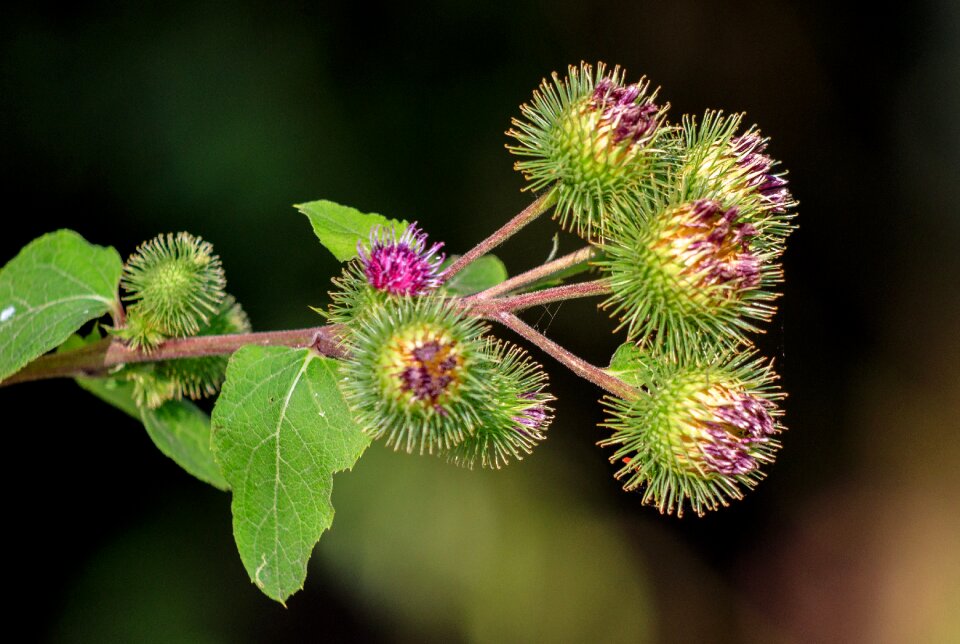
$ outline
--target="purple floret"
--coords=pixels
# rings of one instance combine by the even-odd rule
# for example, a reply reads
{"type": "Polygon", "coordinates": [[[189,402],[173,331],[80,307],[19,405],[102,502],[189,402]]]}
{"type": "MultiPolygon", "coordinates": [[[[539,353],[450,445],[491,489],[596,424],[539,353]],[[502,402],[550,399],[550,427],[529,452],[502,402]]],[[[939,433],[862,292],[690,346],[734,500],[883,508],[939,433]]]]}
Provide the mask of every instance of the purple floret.
{"type": "Polygon", "coordinates": [[[614,135],[614,142],[618,143],[623,140],[636,142],[649,136],[657,127],[658,106],[648,101],[637,103],[642,93],[641,88],[637,85],[620,86],[607,77],[597,83],[591,98],[590,107],[602,110],[602,120],[612,128],[614,135]]]}
{"type": "Polygon", "coordinates": [[[759,285],[761,274],[761,261],[750,249],[750,242],[758,233],[755,227],[748,223],[736,223],[740,212],[735,206],[724,211],[717,202],[709,200],[699,200],[692,205],[692,220],[689,227],[703,230],[706,234],[702,237],[691,242],[687,248],[699,254],[698,268],[705,275],[710,283],[722,283],[735,282],[742,288],[751,288],[759,285]]]}
{"type": "Polygon", "coordinates": [[[773,419],[769,412],[770,403],[749,395],[741,395],[729,404],[719,406],[713,409],[715,421],[706,421],[704,431],[708,439],[701,446],[706,466],[718,473],[726,475],[737,475],[749,473],[757,468],[757,461],[751,453],[751,445],[764,442],[775,432],[773,419]]]}
{"type": "Polygon", "coordinates": [[[773,159],[765,153],[768,144],[755,132],[751,132],[735,138],[731,141],[738,165],[747,172],[747,183],[763,197],[771,211],[779,213],[785,212],[792,199],[787,187],[788,181],[781,176],[772,174],[774,163],[773,159]]]}
{"type": "Polygon", "coordinates": [[[416,347],[411,353],[411,359],[408,364],[399,374],[402,390],[411,393],[414,399],[421,401],[428,401],[436,405],[456,379],[459,362],[453,351],[453,345],[433,340],[416,347]]]}
{"type": "MultiPolygon", "coordinates": [[[[515,416],[511,419],[518,425],[514,427],[515,431],[528,437],[532,437],[531,432],[539,432],[541,428],[545,425],[548,419],[548,414],[542,403],[537,403],[522,411],[518,416],[515,416]]],[[[519,396],[523,399],[534,400],[538,397],[536,393],[526,393],[519,396]]]]}

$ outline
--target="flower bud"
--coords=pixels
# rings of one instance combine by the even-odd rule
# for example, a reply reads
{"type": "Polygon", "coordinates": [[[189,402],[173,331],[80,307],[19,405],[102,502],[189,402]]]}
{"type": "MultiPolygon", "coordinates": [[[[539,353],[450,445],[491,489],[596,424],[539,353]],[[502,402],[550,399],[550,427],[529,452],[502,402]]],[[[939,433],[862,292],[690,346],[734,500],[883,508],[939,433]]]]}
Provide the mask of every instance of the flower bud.
{"type": "Polygon", "coordinates": [[[350,262],[344,269],[341,276],[332,280],[337,289],[330,293],[331,303],[327,312],[320,312],[333,324],[349,324],[366,311],[380,305],[389,297],[409,297],[426,295],[440,287],[442,274],[440,268],[446,256],[438,251],[443,247],[442,241],[428,246],[426,233],[419,229],[415,221],[398,237],[394,227],[377,227],[371,230],[368,243],[357,242],[358,257],[350,262]]]}
{"type": "Polygon", "coordinates": [[[667,130],[663,123],[667,107],[655,104],[656,92],[649,92],[649,84],[644,78],[635,84],[625,85],[623,73],[618,66],[609,72],[602,63],[595,68],[582,63],[579,68],[571,66],[567,77],[562,80],[554,72],[551,83],[544,79],[530,104],[521,105],[522,119],[514,119],[508,133],[519,143],[508,147],[513,153],[525,158],[514,165],[530,181],[526,189],[539,190],[550,187],[557,192],[555,216],[564,227],[587,239],[602,239],[615,216],[635,216],[643,194],[656,189],[657,144],[667,130]]]}
{"type": "Polygon", "coordinates": [[[699,332],[733,343],[739,342],[746,331],[758,330],[749,320],[769,320],[774,310],[770,302],[777,296],[768,289],[782,278],[779,266],[756,244],[757,230],[752,224],[742,221],[737,207],[724,208],[715,200],[698,200],[664,208],[661,214],[647,222],[623,225],[604,247],[605,257],[597,264],[609,272],[612,294],[604,305],[626,325],[630,339],[655,335],[657,342],[675,348],[688,345],[699,332]]]}
{"type": "Polygon", "coordinates": [[[757,244],[774,255],[782,252],[784,241],[794,228],[790,221],[795,215],[790,211],[796,204],[788,189],[785,174],[774,169],[780,164],[765,153],[769,142],[753,127],[742,134],[735,134],[742,121],[741,115],[724,116],[717,112],[707,111],[699,125],[694,119],[685,117],[681,129],[682,147],[680,171],[685,197],[689,199],[707,196],[720,202],[726,207],[736,207],[745,221],[754,226],[758,236],[757,244]]]}
{"type": "Polygon", "coordinates": [[[661,512],[682,514],[687,503],[698,515],[728,504],[728,500],[742,498],[742,487],[752,488],[764,477],[759,467],[772,462],[779,443],[774,437],[783,430],[778,420],[781,413],[775,402],[783,397],[771,384],[776,378],[770,366],[753,359],[751,354],[735,357],[730,354],[718,353],[677,361],[653,351],[648,354],[638,351],[635,358],[637,365],[625,369],[641,375],[646,392],[633,400],[604,399],[611,416],[604,426],[614,429],[614,434],[599,444],[617,448],[610,461],[623,463],[615,477],[625,479],[624,490],[642,490],[644,503],[656,505],[661,512]]]}
{"type": "Polygon", "coordinates": [[[127,308],[128,328],[119,334],[135,346],[148,350],[157,344],[160,337],[183,337],[196,334],[217,312],[224,295],[225,279],[219,256],[214,255],[212,245],[185,232],[161,235],[141,245],[124,266],[121,284],[128,293],[124,300],[133,303],[127,308]]]}
{"type": "Polygon", "coordinates": [[[547,376],[539,364],[531,360],[523,350],[513,345],[489,339],[484,350],[493,368],[486,379],[489,390],[488,404],[478,411],[480,421],[473,433],[447,453],[448,460],[462,466],[472,467],[478,462],[484,467],[498,469],[514,459],[519,460],[531,453],[536,444],[545,439],[545,433],[552,420],[552,409],[546,405],[554,398],[545,391],[547,376]]]}

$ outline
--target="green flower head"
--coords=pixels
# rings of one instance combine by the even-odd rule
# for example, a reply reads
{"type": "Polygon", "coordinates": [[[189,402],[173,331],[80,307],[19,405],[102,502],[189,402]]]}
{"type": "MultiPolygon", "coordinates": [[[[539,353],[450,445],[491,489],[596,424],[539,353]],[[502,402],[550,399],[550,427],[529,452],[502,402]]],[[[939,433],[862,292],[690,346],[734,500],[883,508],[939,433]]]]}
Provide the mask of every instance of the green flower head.
{"type": "Polygon", "coordinates": [[[749,354],[736,355],[720,351],[678,360],[654,350],[644,350],[628,345],[613,359],[620,376],[642,385],[646,392],[632,400],[608,398],[603,400],[610,414],[604,426],[613,429],[613,434],[599,444],[616,448],[610,461],[622,463],[616,478],[624,480],[624,490],[641,490],[644,502],[657,506],[661,512],[682,515],[687,504],[699,515],[727,504],[729,500],[742,498],[742,488],[753,488],[763,477],[760,467],[772,462],[780,444],[775,438],[783,429],[778,420],[781,413],[776,404],[783,397],[772,384],[777,379],[771,367],[749,354]]]}
{"type": "Polygon", "coordinates": [[[623,72],[618,66],[609,71],[602,63],[594,67],[583,63],[578,67],[571,66],[564,80],[554,73],[551,81],[544,80],[530,103],[520,107],[522,119],[514,119],[507,134],[518,142],[508,150],[523,158],[514,165],[527,178],[529,190],[556,190],[555,216],[565,228],[591,240],[603,239],[614,218],[622,216],[636,216],[644,194],[657,189],[661,178],[658,148],[668,130],[664,125],[666,107],[655,104],[656,92],[651,92],[645,78],[634,84],[625,84],[623,72]]]}

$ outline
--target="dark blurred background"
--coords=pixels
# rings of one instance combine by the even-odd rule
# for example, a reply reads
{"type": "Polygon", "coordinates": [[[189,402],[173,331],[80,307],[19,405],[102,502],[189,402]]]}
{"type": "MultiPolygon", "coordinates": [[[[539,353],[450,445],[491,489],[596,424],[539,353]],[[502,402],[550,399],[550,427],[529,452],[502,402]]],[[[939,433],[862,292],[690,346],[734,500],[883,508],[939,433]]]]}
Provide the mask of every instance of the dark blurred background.
{"type": "MultiPolygon", "coordinates": [[[[420,223],[453,252],[465,250],[530,201],[503,145],[505,128],[542,76],[582,60],[624,64],[633,78],[647,74],[672,104],[673,118],[712,107],[745,112],[773,138],[771,150],[787,167],[801,213],[785,259],[785,298],[760,347],[776,360],[788,398],[784,448],[765,482],[743,501],[703,519],[663,517],[619,489],[599,440],[597,392],[545,357],[559,403],[550,439],[531,458],[497,473],[471,472],[373,446],[353,471],[335,476],[336,521],[315,552],[306,587],[282,609],[251,585],[233,547],[228,497],[190,478],[155,449],[139,425],[63,380],[0,390],[7,467],[3,468],[7,629],[22,625],[39,640],[71,642],[517,641],[704,642],[960,642],[960,288],[960,5],[949,0],[923,0],[869,13],[838,2],[519,2],[435,2],[375,9],[367,3],[86,3],[6,8],[0,32],[0,174],[4,201],[0,264],[37,235],[66,226],[125,255],[159,232],[189,230],[215,243],[230,283],[258,330],[313,325],[336,265],[291,204],[320,197],[420,223]]],[[[590,302],[528,312],[527,319],[599,364],[617,343],[590,302]]],[[[547,257],[555,226],[544,220],[497,252],[515,273],[547,257]]],[[[562,235],[561,250],[577,247],[562,235]]]]}

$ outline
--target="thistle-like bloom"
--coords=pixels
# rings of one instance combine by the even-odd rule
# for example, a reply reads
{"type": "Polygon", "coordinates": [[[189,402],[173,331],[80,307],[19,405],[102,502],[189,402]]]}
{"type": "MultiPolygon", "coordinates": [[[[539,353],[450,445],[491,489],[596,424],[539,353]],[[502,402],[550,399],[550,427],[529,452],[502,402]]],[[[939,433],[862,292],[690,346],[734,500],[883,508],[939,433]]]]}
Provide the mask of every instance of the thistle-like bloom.
{"type": "Polygon", "coordinates": [[[795,227],[790,223],[794,215],[791,211],[796,204],[789,191],[784,173],[775,171],[778,163],[765,153],[768,141],[752,128],[741,134],[735,134],[741,125],[742,115],[724,115],[708,110],[699,124],[693,117],[684,117],[679,133],[681,139],[678,171],[682,198],[688,200],[706,197],[717,200],[727,207],[736,207],[742,219],[750,223],[757,232],[756,244],[774,256],[782,253],[784,241],[795,227]]]}
{"type": "Polygon", "coordinates": [[[603,401],[610,411],[610,418],[604,425],[614,430],[613,435],[599,444],[618,448],[610,460],[623,464],[615,477],[625,479],[624,490],[642,490],[644,502],[658,506],[661,512],[682,514],[686,503],[698,514],[727,505],[729,500],[742,498],[741,486],[752,489],[763,477],[760,466],[772,462],[780,443],[773,437],[783,429],[777,420],[781,414],[775,403],[783,396],[771,385],[776,378],[771,368],[749,354],[736,357],[729,353],[717,352],[678,362],[654,350],[647,353],[635,348],[630,356],[620,359],[619,369],[642,382],[646,392],[632,401],[608,398],[603,401]]]}
{"type": "Polygon", "coordinates": [[[428,247],[426,234],[413,222],[398,238],[394,227],[377,227],[371,231],[368,248],[358,241],[357,248],[362,271],[368,282],[374,289],[401,296],[423,295],[440,287],[440,267],[446,257],[438,251],[444,246],[442,242],[432,244],[428,247]]]}
{"type": "Polygon", "coordinates": [[[489,339],[484,350],[494,368],[485,380],[489,390],[487,405],[480,411],[481,423],[477,425],[473,433],[447,453],[448,460],[462,466],[472,467],[479,462],[483,467],[498,469],[514,459],[519,460],[531,453],[533,448],[546,437],[546,431],[552,420],[552,410],[547,404],[554,399],[546,390],[547,376],[539,364],[531,360],[523,350],[513,345],[489,339]]]}
{"type": "Polygon", "coordinates": [[[134,303],[128,307],[127,316],[130,321],[128,333],[119,333],[134,345],[148,350],[155,345],[157,338],[189,336],[195,334],[211,320],[224,298],[225,278],[219,257],[213,253],[212,245],[195,236],[183,232],[176,234],[161,235],[141,245],[124,266],[121,284],[128,293],[124,300],[134,303]]]}
{"type": "Polygon", "coordinates": [[[555,216],[564,227],[588,239],[602,239],[616,217],[636,217],[647,193],[657,190],[662,179],[662,160],[658,148],[662,135],[669,130],[663,124],[667,107],[655,104],[656,92],[649,92],[649,83],[642,78],[637,84],[624,84],[624,73],[617,66],[608,73],[606,66],[581,64],[579,68],[571,66],[565,80],[553,73],[552,83],[544,80],[530,103],[521,106],[522,119],[514,119],[512,129],[506,133],[519,143],[507,148],[524,158],[514,166],[527,177],[529,190],[551,189],[556,191],[555,216]]]}
{"type": "Polygon", "coordinates": [[[630,339],[655,335],[657,342],[674,348],[688,345],[699,332],[734,343],[742,340],[744,332],[757,330],[750,320],[769,320],[774,310],[770,302],[777,296],[768,289],[782,278],[779,266],[772,261],[771,254],[758,247],[756,226],[742,220],[737,207],[724,208],[716,200],[699,200],[664,208],[663,213],[648,222],[622,225],[616,237],[604,246],[606,257],[597,264],[609,271],[612,294],[605,304],[627,326],[630,339]]]}
{"type": "Polygon", "coordinates": [[[480,337],[486,327],[475,319],[465,318],[448,299],[436,297],[420,297],[380,303],[355,321],[347,340],[348,357],[343,364],[343,392],[361,427],[374,438],[385,438],[389,446],[410,452],[429,453],[443,452],[459,444],[481,424],[483,411],[489,407],[490,381],[495,369],[480,337]]]}

